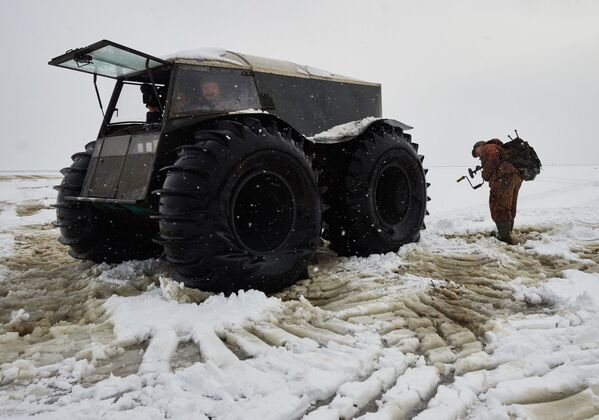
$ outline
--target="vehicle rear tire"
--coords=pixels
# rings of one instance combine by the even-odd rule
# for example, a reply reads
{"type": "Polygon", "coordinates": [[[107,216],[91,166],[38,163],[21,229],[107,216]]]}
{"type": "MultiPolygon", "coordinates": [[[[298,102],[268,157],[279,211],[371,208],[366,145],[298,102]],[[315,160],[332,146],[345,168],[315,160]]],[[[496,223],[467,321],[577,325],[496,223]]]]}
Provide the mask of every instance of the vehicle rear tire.
{"type": "Polygon", "coordinates": [[[176,162],[166,169],[167,173],[163,188],[160,192],[160,235],[167,259],[176,271],[175,279],[183,282],[186,286],[212,291],[229,293],[241,289],[256,288],[267,292],[278,291],[292,284],[305,274],[319,241],[321,214],[317,183],[309,162],[301,149],[301,140],[295,138],[288,128],[280,126],[273,120],[262,123],[258,118],[238,118],[215,121],[211,127],[195,132],[195,143],[181,148],[176,162]]]}
{"type": "Polygon", "coordinates": [[[329,146],[327,162],[332,162],[324,167],[323,179],[326,183],[323,201],[327,209],[322,215],[326,226],[325,236],[330,242],[330,247],[340,255],[348,256],[353,255],[364,256],[397,251],[401,245],[419,240],[425,214],[427,201],[425,173],[422,166],[423,157],[418,155],[415,150],[417,146],[410,142],[408,137],[388,126],[378,125],[371,128],[350,142],[329,146]]]}
{"type": "Polygon", "coordinates": [[[57,218],[53,225],[60,228],[59,242],[70,247],[69,253],[73,258],[92,261],[98,263],[103,262],[116,263],[128,260],[158,257],[162,251],[160,247],[153,243],[152,238],[157,230],[156,223],[145,217],[137,216],[124,209],[117,206],[101,208],[88,202],[82,202],[65,199],[67,196],[76,197],[80,196],[95,143],[94,141],[86,145],[86,150],[72,156],[73,162],[69,168],[64,168],[61,172],[64,176],[60,185],[54,188],[58,191],[56,206],[57,218]]]}

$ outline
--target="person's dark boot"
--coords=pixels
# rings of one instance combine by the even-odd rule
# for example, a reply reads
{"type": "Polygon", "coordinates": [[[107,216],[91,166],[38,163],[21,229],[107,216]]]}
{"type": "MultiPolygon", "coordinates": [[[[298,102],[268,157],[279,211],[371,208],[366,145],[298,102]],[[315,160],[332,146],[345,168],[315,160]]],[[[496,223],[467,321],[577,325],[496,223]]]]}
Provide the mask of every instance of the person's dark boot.
{"type": "Polygon", "coordinates": [[[504,222],[496,222],[497,230],[497,239],[505,243],[510,245],[514,245],[514,242],[511,236],[511,223],[510,221],[506,221],[504,222]]]}

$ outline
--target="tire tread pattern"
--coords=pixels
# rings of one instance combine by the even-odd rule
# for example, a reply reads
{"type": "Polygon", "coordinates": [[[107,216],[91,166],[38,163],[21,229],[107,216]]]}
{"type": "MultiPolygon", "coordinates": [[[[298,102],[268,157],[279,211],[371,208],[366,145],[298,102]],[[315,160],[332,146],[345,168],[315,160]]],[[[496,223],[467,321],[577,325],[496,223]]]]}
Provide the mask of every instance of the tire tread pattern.
{"type": "Polygon", "coordinates": [[[239,116],[214,121],[192,134],[189,145],[178,147],[178,157],[175,163],[165,168],[166,176],[163,188],[157,192],[160,196],[160,237],[157,241],[163,245],[167,259],[175,269],[175,278],[189,287],[228,293],[244,288],[256,288],[266,291],[276,291],[288,286],[303,276],[319,242],[320,222],[320,209],[316,180],[302,148],[302,140],[289,129],[273,120],[239,116]],[[223,191],[231,187],[229,178],[244,158],[264,150],[283,153],[296,160],[298,167],[305,168],[303,176],[306,181],[306,194],[314,196],[313,203],[308,206],[307,214],[298,214],[292,236],[296,245],[290,249],[284,248],[267,255],[260,255],[248,250],[234,236],[228,222],[229,208],[222,202],[223,191]]]}
{"type": "Polygon", "coordinates": [[[401,245],[417,241],[420,237],[420,230],[424,228],[423,220],[426,213],[426,182],[417,182],[412,186],[417,190],[410,194],[421,208],[421,217],[401,235],[385,224],[378,223],[368,204],[368,200],[374,200],[374,191],[368,188],[365,177],[380,158],[391,148],[401,148],[413,156],[414,172],[421,172],[422,181],[425,179],[425,172],[422,168],[423,155],[417,155],[418,145],[411,142],[410,135],[405,135],[398,129],[385,125],[375,125],[351,141],[332,146],[325,161],[332,162],[339,162],[335,165],[323,165],[323,205],[326,209],[323,213],[327,239],[331,242],[331,248],[340,255],[352,255],[365,256],[375,253],[395,252],[401,245]],[[402,145],[407,143],[410,147],[406,148],[402,145]]]}

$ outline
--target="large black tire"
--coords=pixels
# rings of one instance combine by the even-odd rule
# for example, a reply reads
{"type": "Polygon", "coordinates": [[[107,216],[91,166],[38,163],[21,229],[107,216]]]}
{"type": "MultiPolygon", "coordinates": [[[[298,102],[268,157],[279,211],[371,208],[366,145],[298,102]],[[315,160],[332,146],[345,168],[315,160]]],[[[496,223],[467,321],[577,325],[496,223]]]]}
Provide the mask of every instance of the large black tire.
{"type": "Polygon", "coordinates": [[[68,196],[76,197],[80,195],[93,151],[95,142],[86,145],[86,150],[72,156],[73,162],[69,168],[64,168],[61,172],[64,176],[60,185],[55,187],[58,192],[56,205],[57,219],[53,225],[60,228],[59,242],[70,247],[69,254],[76,259],[89,260],[98,263],[102,262],[115,263],[136,259],[145,259],[159,256],[163,250],[151,240],[158,230],[156,224],[147,217],[137,216],[119,206],[107,206],[103,208],[88,202],[81,202],[64,199],[68,196]]]}
{"type": "Polygon", "coordinates": [[[340,255],[351,255],[366,256],[371,254],[397,251],[401,245],[419,240],[425,214],[427,201],[425,173],[422,166],[422,157],[416,153],[417,145],[411,143],[409,137],[389,126],[378,124],[351,141],[328,147],[322,178],[324,185],[323,201],[325,210],[322,217],[326,227],[325,236],[330,242],[330,247],[340,255]]]}
{"type": "Polygon", "coordinates": [[[281,290],[304,276],[319,241],[321,218],[318,188],[313,171],[301,147],[301,141],[287,128],[281,127],[273,120],[262,122],[255,118],[231,117],[227,119],[213,122],[211,127],[198,130],[195,134],[195,143],[181,148],[176,162],[166,169],[167,173],[163,188],[160,192],[160,235],[167,259],[176,271],[175,278],[187,286],[212,291],[229,293],[241,289],[254,288],[269,292],[281,290]]]}

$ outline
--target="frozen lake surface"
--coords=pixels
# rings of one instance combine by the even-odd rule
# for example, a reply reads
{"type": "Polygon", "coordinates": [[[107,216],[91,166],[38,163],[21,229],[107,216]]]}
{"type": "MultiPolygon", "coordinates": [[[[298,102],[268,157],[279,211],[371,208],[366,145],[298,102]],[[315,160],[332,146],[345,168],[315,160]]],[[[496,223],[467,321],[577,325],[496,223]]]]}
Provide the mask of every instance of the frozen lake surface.
{"type": "Polygon", "coordinates": [[[318,265],[310,266],[309,278],[272,297],[256,291],[207,297],[181,288],[171,281],[169,267],[159,260],[134,261],[116,265],[80,263],[70,258],[51,225],[58,173],[0,173],[0,418],[38,417],[45,419],[83,418],[140,419],[174,418],[213,419],[417,419],[491,418],[586,419],[599,414],[599,166],[547,166],[536,181],[523,183],[515,236],[520,244],[508,247],[491,236],[494,226],[487,211],[488,188],[472,191],[467,184],[455,182],[467,169],[432,167],[429,172],[430,213],[420,243],[404,246],[399,252],[362,258],[338,258],[326,249],[318,250],[318,265]]]}

